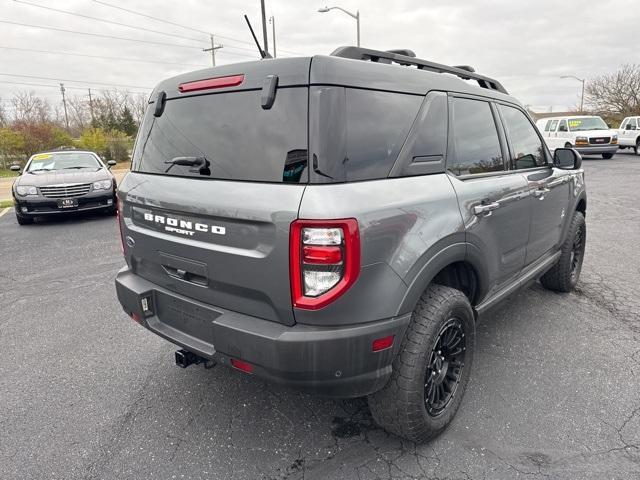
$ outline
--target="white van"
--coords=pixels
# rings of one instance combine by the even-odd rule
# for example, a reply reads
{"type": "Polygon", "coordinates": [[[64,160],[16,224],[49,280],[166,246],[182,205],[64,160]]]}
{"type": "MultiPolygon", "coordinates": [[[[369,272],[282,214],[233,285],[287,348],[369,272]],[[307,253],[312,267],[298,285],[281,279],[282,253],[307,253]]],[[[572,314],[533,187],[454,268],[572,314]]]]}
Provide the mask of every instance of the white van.
{"type": "Polygon", "coordinates": [[[563,116],[561,117],[549,117],[538,120],[536,124],[551,151],[557,148],[568,147],[574,148],[582,155],[601,155],[605,159],[610,159],[618,148],[618,134],[616,130],[611,130],[600,116],[563,116]]]}
{"type": "Polygon", "coordinates": [[[636,154],[640,154],[640,116],[633,116],[631,117],[627,117],[623,120],[619,129],[618,130],[619,145],[621,149],[632,148],[636,154]]]}

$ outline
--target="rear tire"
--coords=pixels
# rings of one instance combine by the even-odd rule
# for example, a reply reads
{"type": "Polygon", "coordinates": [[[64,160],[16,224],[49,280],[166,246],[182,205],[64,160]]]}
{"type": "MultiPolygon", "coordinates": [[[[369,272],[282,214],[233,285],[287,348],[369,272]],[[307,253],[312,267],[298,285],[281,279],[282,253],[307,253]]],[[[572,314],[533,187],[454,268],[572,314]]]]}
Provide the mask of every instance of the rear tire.
{"type": "Polygon", "coordinates": [[[458,290],[440,285],[431,285],[423,294],[416,307],[393,364],[392,374],[387,384],[379,391],[369,396],[368,401],[373,418],[383,428],[391,433],[418,443],[427,441],[436,437],[448,426],[460,405],[471,370],[475,340],[475,321],[471,306],[466,296],[458,290]]]}
{"type": "Polygon", "coordinates": [[[565,142],[564,148],[573,148],[572,144],[568,142],[566,144],[565,142]]]}
{"type": "Polygon", "coordinates": [[[32,224],[34,221],[35,220],[31,217],[24,217],[16,213],[16,218],[19,225],[25,225],[32,224]]]}
{"type": "Polygon", "coordinates": [[[603,159],[611,159],[613,157],[613,153],[603,153],[602,156],[603,159]]]}
{"type": "Polygon", "coordinates": [[[567,236],[561,248],[561,256],[556,264],[540,278],[541,284],[547,289],[560,292],[569,292],[574,289],[578,281],[582,266],[586,242],[586,225],[584,217],[582,213],[577,210],[574,214],[567,236]]]}
{"type": "Polygon", "coordinates": [[[639,137],[636,141],[636,144],[634,148],[634,153],[638,155],[639,153],[640,155],[640,139],[639,137]]]}

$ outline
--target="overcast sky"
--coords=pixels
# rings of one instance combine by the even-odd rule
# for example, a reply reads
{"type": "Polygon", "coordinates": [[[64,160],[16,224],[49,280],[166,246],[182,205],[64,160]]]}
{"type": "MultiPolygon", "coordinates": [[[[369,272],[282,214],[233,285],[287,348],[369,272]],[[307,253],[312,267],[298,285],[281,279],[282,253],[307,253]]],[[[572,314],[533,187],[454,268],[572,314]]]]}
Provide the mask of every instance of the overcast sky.
{"type": "MultiPolygon", "coordinates": [[[[523,103],[538,111],[558,110],[579,104],[580,82],[569,79],[558,79],[562,74],[587,78],[613,71],[623,63],[640,63],[639,37],[640,3],[636,0],[467,0],[447,1],[425,0],[385,1],[340,0],[339,6],[352,11],[361,10],[361,42],[363,46],[379,49],[406,48],[414,50],[419,57],[447,64],[466,64],[474,66],[478,72],[496,78],[523,103]]],[[[47,87],[64,81],[68,95],[85,95],[86,89],[121,88],[146,93],[163,78],[210,65],[211,55],[200,50],[209,44],[208,35],[161,22],[102,4],[107,3],[215,34],[217,42],[225,45],[216,54],[218,64],[240,62],[258,58],[242,16],[247,13],[261,39],[259,0],[218,1],[214,0],[76,0],[0,0],[0,20],[140,40],[140,42],[57,31],[0,22],[0,96],[5,104],[16,90],[32,90],[56,104],[61,102],[59,89],[47,87]],[[130,28],[44,9],[26,3],[39,5],[134,26],[130,28]],[[6,82],[21,82],[41,85],[21,85],[6,82]],[[97,58],[77,55],[87,55],[113,58],[97,58]],[[155,30],[171,35],[164,35],[147,30],[155,30]]],[[[266,0],[268,16],[275,15],[278,56],[328,54],[338,46],[356,44],[356,20],[338,11],[318,13],[325,0],[266,0]]]]}

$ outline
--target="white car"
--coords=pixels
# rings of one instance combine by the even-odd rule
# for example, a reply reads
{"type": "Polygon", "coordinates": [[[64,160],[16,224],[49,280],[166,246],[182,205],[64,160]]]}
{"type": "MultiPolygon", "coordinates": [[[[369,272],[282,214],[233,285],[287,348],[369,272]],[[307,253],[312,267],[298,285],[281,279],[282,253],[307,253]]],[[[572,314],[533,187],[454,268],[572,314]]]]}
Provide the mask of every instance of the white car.
{"type": "Polygon", "coordinates": [[[550,117],[538,120],[536,124],[552,153],[557,148],[569,147],[575,149],[582,155],[601,155],[605,159],[610,159],[618,148],[618,132],[609,128],[602,118],[598,116],[564,116],[560,117],[550,117]]]}
{"type": "Polygon", "coordinates": [[[621,149],[632,148],[636,154],[640,154],[640,116],[633,116],[631,117],[627,117],[623,120],[619,129],[618,130],[618,142],[621,149]]]}

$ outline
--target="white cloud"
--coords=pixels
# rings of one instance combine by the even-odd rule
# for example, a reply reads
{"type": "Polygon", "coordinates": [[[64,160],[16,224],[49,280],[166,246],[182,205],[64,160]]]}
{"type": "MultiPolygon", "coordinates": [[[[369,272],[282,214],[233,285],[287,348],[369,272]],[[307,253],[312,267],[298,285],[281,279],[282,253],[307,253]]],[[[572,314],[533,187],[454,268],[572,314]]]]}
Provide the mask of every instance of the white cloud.
{"type": "MultiPolygon", "coordinates": [[[[634,26],[640,24],[640,8],[631,8],[632,0],[540,0],[529,2],[512,0],[456,1],[429,0],[375,1],[340,0],[339,6],[352,11],[360,8],[363,46],[374,48],[410,48],[421,57],[444,63],[473,65],[478,72],[495,77],[523,103],[543,108],[577,105],[581,86],[576,80],[561,80],[558,76],[569,74],[584,78],[614,70],[622,64],[639,61],[635,39],[634,26]]],[[[70,82],[77,80],[149,87],[166,77],[209,64],[210,56],[200,50],[210,42],[206,35],[161,23],[102,5],[90,0],[68,0],[64,1],[24,0],[41,5],[192,38],[196,41],[161,35],[50,11],[9,0],[0,0],[0,20],[31,24],[180,45],[196,45],[191,48],[140,43],[60,32],[0,23],[0,47],[72,52],[79,54],[113,57],[118,59],[104,59],[33,52],[0,48],[0,72],[65,79],[65,86],[101,88],[96,84],[70,82]],[[190,65],[131,62],[127,58],[152,60],[158,62],[182,62],[190,65]]],[[[234,2],[179,0],[104,0],[114,4],[217,34],[217,41],[225,45],[217,54],[219,64],[250,60],[257,57],[242,15],[247,13],[261,39],[259,2],[255,0],[238,0],[234,2]]],[[[267,0],[267,13],[276,17],[278,51],[283,55],[306,54],[327,54],[340,45],[355,44],[355,20],[340,12],[317,13],[327,0],[301,1],[267,0]]],[[[57,85],[58,81],[0,75],[0,97],[6,101],[16,89],[32,89],[56,103],[60,102],[60,92],[53,88],[20,86],[1,82],[9,81],[57,85]]],[[[84,94],[82,90],[69,89],[69,93],[84,94]]]]}

